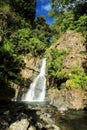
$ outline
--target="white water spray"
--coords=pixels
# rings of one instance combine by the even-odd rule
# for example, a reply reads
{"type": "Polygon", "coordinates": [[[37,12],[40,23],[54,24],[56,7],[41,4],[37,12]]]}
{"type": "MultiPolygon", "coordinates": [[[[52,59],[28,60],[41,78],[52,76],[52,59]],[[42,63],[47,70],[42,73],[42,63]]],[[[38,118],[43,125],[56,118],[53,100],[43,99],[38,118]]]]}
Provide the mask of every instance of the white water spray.
{"type": "Polygon", "coordinates": [[[34,82],[30,85],[30,88],[25,96],[26,97],[23,99],[21,100],[26,101],[34,102],[32,101],[37,102],[41,102],[45,100],[46,88],[46,80],[45,76],[46,64],[46,58],[43,58],[42,60],[42,64],[41,69],[39,75],[35,78],[34,82]]]}

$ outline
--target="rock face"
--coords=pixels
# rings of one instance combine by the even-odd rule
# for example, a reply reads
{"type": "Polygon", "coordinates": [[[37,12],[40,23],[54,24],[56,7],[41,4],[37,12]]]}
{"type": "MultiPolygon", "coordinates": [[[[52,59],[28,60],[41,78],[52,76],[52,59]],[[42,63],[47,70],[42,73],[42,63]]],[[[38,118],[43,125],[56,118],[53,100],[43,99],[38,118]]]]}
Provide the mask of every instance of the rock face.
{"type": "Polygon", "coordinates": [[[25,64],[25,68],[21,71],[21,73],[24,79],[28,79],[28,78],[32,81],[36,74],[37,75],[39,71],[39,64],[40,66],[39,62],[40,64],[40,59],[34,58],[35,57],[29,58],[26,56],[25,58],[24,56],[24,61],[26,65],[25,64]]]}
{"type": "Polygon", "coordinates": [[[72,67],[73,66],[83,67],[82,66],[82,64],[86,58],[86,56],[83,52],[87,51],[86,50],[84,43],[84,37],[82,37],[82,35],[73,31],[67,31],[58,41],[56,44],[56,48],[59,50],[66,50],[68,53],[67,57],[64,59],[63,63],[64,67],[66,67],[68,69],[72,67]]]}
{"type": "Polygon", "coordinates": [[[77,109],[75,110],[84,109],[82,108],[87,107],[87,92],[81,91],[83,90],[75,89],[70,90],[64,89],[58,91],[57,89],[51,89],[49,90],[48,91],[48,97],[52,104],[58,108],[58,110],[66,111],[68,109],[77,109]]]}
{"type": "Polygon", "coordinates": [[[12,98],[13,102],[15,100],[21,100],[23,94],[25,94],[29,88],[29,86],[34,79],[38,74],[41,66],[41,59],[40,58],[36,58],[32,57],[30,58],[27,56],[25,56],[24,59],[25,64],[25,68],[21,70],[21,74],[24,80],[23,83],[24,81],[24,85],[23,86],[19,86],[15,84],[12,84],[13,88],[15,91],[15,95],[13,99],[12,98]]]}
{"type": "MultiPolygon", "coordinates": [[[[67,76],[68,75],[72,74],[71,73],[71,68],[74,67],[78,67],[83,69],[84,72],[83,65],[83,63],[85,63],[87,59],[87,57],[85,53],[87,48],[86,47],[84,44],[84,40],[85,40],[83,36],[80,34],[73,31],[68,31],[58,39],[57,43],[51,46],[51,48],[57,48],[59,50],[66,50],[68,53],[64,60],[62,62],[64,69],[66,69],[67,76]]],[[[86,106],[87,108],[87,96],[84,91],[76,89],[68,90],[64,89],[59,91],[56,89],[49,89],[48,92],[48,97],[52,104],[53,104],[60,110],[67,110],[67,108],[76,109],[81,109],[85,107],[86,106]]]]}

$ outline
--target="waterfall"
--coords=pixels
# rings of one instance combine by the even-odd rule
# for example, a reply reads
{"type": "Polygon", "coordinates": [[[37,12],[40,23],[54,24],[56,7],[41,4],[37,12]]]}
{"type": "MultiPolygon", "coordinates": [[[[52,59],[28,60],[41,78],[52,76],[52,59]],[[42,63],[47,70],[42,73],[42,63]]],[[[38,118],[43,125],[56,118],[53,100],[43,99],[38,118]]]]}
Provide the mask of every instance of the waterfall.
{"type": "Polygon", "coordinates": [[[34,81],[30,86],[30,88],[25,96],[25,98],[21,100],[25,101],[28,101],[33,102],[33,101],[37,102],[41,102],[44,101],[45,97],[46,89],[46,79],[45,75],[46,65],[46,58],[43,58],[42,60],[42,64],[40,72],[37,77],[36,77],[34,81]]]}

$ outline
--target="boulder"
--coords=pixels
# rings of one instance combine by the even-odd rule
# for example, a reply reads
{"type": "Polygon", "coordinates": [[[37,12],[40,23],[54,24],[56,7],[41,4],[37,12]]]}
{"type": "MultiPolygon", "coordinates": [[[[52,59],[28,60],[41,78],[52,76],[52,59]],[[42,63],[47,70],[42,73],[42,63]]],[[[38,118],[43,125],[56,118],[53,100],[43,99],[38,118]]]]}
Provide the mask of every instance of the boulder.
{"type": "Polygon", "coordinates": [[[87,97],[86,92],[80,89],[73,89],[69,90],[65,89],[62,89],[58,91],[57,89],[49,89],[48,92],[48,99],[50,100],[51,104],[52,105],[53,105],[60,111],[65,111],[69,109],[76,109],[77,110],[82,109],[87,106],[87,99],[86,101],[87,97]]]}
{"type": "Polygon", "coordinates": [[[37,129],[33,126],[30,126],[28,130],[35,130],[37,129]]]}
{"type": "MultiPolygon", "coordinates": [[[[19,121],[15,121],[17,122],[12,123],[8,129],[9,130],[27,130],[27,129],[29,125],[29,123],[27,119],[22,119],[19,121]]],[[[33,129],[28,129],[31,130],[35,130],[33,129]]]]}

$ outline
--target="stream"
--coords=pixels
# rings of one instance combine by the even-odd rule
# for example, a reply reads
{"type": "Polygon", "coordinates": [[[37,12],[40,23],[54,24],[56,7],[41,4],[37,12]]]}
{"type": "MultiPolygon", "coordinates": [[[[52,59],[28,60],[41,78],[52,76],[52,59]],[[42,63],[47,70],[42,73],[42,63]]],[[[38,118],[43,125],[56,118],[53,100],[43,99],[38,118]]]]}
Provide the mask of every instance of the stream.
{"type": "Polygon", "coordinates": [[[76,111],[74,110],[70,110],[68,111],[67,111],[63,114],[59,113],[58,111],[54,113],[53,113],[52,117],[53,117],[56,123],[61,129],[62,130],[87,130],[87,111],[80,110],[76,111]]]}

